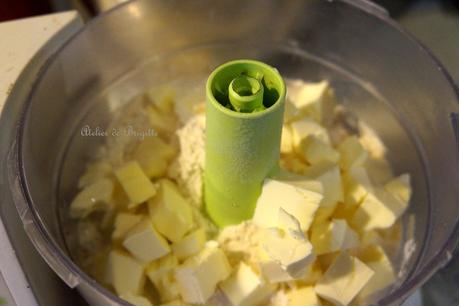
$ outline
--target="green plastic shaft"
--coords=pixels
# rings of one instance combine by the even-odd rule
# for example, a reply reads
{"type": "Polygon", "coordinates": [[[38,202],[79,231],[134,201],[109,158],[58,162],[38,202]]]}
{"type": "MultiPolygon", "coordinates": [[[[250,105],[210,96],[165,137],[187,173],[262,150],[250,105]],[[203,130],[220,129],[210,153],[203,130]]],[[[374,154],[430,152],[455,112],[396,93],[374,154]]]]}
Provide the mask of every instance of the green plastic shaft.
{"type": "Polygon", "coordinates": [[[277,70],[261,62],[250,60],[237,60],[220,65],[209,77],[206,87],[206,155],[204,177],[204,198],[207,211],[212,220],[219,226],[237,224],[252,217],[256,202],[261,192],[261,187],[264,179],[277,167],[280,153],[280,142],[283,119],[285,94],[286,94],[285,83],[277,70]]]}

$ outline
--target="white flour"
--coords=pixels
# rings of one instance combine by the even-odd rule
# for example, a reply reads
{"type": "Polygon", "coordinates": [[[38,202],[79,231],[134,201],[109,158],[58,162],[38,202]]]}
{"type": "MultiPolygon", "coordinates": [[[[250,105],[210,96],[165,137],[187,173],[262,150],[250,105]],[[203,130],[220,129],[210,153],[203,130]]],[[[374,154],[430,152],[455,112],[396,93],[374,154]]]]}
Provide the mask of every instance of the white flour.
{"type": "Polygon", "coordinates": [[[202,202],[202,177],[205,159],[205,114],[199,114],[193,116],[187,121],[183,127],[179,129],[176,133],[178,137],[180,148],[180,152],[176,159],[171,166],[169,173],[170,176],[176,179],[178,183],[187,194],[192,202],[194,206],[201,206],[202,202]]]}

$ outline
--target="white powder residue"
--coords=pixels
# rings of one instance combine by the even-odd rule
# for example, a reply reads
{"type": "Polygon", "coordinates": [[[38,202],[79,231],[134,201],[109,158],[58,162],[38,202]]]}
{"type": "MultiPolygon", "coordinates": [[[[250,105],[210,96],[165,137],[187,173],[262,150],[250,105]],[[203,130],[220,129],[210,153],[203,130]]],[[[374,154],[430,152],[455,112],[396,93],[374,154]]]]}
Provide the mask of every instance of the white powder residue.
{"type": "Polygon", "coordinates": [[[404,243],[403,248],[403,255],[402,262],[398,276],[399,278],[403,278],[406,274],[408,271],[408,266],[413,255],[416,250],[416,243],[414,239],[409,239],[404,243]]]}
{"type": "Polygon", "coordinates": [[[261,245],[260,244],[265,233],[263,229],[255,224],[250,220],[249,221],[245,221],[237,225],[227,226],[222,230],[217,239],[222,249],[227,256],[231,264],[235,265],[242,260],[256,269],[258,268],[259,257],[261,245]]]}
{"type": "Polygon", "coordinates": [[[205,114],[200,114],[192,117],[187,121],[183,127],[179,129],[176,133],[178,137],[180,148],[180,152],[176,159],[171,166],[169,174],[171,177],[175,178],[180,186],[188,195],[194,206],[201,206],[202,202],[202,185],[203,187],[202,177],[205,159],[205,114]]]}

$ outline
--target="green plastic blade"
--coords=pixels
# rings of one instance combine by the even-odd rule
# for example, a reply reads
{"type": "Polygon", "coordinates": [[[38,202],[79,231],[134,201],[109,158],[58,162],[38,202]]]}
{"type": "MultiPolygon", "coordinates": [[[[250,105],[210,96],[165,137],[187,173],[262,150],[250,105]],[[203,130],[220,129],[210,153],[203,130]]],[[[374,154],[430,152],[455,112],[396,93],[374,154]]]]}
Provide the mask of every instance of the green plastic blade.
{"type": "Polygon", "coordinates": [[[206,88],[206,156],[204,176],[204,198],[207,211],[212,220],[219,226],[237,224],[252,217],[256,202],[260,194],[263,181],[273,169],[277,167],[280,154],[280,143],[286,90],[284,81],[276,69],[259,61],[249,60],[236,60],[224,64],[218,67],[209,77],[206,88]]]}

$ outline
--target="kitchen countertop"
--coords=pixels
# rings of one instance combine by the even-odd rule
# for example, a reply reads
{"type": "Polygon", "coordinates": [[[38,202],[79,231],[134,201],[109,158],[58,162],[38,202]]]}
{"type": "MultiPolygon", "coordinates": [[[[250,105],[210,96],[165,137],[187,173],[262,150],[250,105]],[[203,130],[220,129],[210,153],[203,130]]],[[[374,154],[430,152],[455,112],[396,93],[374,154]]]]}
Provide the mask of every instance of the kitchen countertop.
{"type": "MultiPolygon", "coordinates": [[[[0,23],[0,114],[9,95],[16,81],[21,73],[27,66],[32,59],[42,56],[47,52],[41,47],[59,32],[62,37],[67,37],[76,30],[74,29],[81,27],[81,22],[76,12],[66,12],[55,14],[0,23]]],[[[0,252],[1,256],[0,265],[0,305],[17,306],[31,306],[38,305],[32,291],[21,268],[11,242],[8,238],[6,230],[2,219],[0,219],[0,252]]],[[[2,176],[0,178],[0,184],[6,184],[2,176]]],[[[2,130],[3,138],[7,132],[2,130]]]]}

